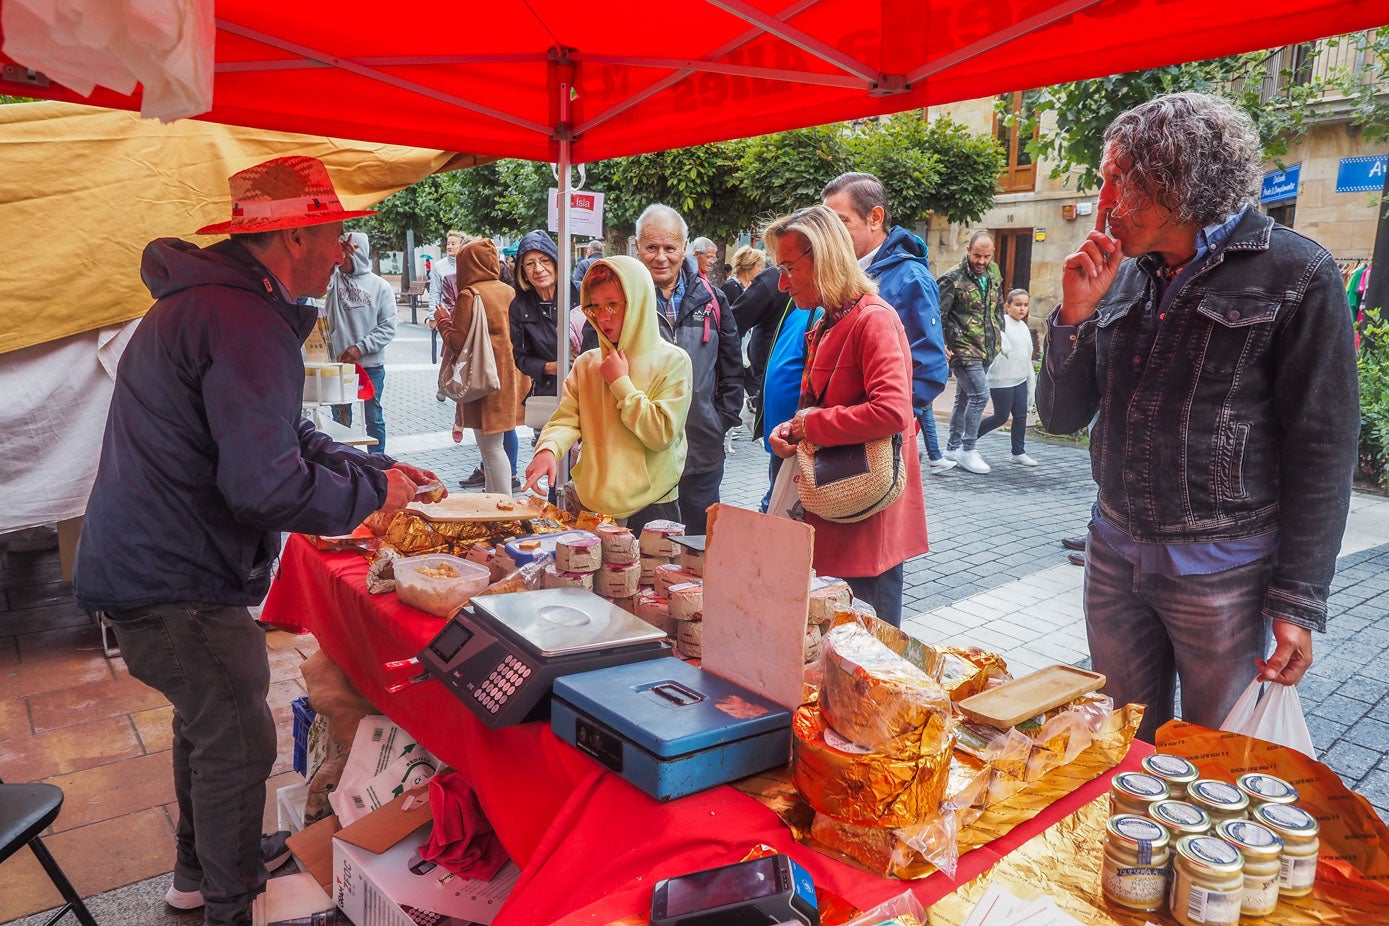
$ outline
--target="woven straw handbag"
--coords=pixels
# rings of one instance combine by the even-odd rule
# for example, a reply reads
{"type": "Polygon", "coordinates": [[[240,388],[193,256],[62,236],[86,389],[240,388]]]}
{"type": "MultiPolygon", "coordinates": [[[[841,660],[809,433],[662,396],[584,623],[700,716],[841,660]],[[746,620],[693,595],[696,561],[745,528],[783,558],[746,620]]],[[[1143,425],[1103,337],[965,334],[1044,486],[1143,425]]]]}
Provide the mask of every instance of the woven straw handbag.
{"type": "Polygon", "coordinates": [[[897,434],[857,444],[819,447],[804,439],[797,446],[797,460],[801,475],[798,489],[802,505],[806,511],[831,522],[852,523],[864,520],[885,509],[898,499],[905,485],[906,475],[902,460],[902,434],[897,434]]]}

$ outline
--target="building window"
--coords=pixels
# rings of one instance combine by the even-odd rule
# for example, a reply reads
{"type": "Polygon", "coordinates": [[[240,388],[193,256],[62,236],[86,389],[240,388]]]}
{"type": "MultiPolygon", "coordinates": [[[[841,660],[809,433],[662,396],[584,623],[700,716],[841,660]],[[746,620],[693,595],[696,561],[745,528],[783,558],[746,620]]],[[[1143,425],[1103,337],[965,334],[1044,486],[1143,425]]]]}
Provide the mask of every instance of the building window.
{"type": "Polygon", "coordinates": [[[1027,140],[1036,138],[1035,127],[1030,136],[1019,137],[1019,127],[1029,121],[1032,115],[1036,91],[1016,92],[1000,97],[994,114],[994,134],[1007,156],[1007,166],[999,181],[1002,192],[1035,191],[1036,167],[1027,148],[1027,140]]]}
{"type": "Polygon", "coordinates": [[[1296,205],[1296,201],[1287,201],[1280,204],[1267,206],[1267,215],[1276,222],[1289,228],[1294,227],[1296,205]]]}

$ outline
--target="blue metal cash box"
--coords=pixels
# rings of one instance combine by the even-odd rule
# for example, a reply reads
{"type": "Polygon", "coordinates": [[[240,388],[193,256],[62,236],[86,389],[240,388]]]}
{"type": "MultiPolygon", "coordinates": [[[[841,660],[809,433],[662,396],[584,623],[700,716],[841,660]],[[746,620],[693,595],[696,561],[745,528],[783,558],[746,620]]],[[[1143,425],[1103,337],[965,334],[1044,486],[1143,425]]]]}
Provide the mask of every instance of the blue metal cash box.
{"type": "Polygon", "coordinates": [[[790,752],[790,711],[768,699],[672,656],[565,676],[554,680],[551,728],[559,736],[658,800],[670,800],[787,763],[790,752]]]}

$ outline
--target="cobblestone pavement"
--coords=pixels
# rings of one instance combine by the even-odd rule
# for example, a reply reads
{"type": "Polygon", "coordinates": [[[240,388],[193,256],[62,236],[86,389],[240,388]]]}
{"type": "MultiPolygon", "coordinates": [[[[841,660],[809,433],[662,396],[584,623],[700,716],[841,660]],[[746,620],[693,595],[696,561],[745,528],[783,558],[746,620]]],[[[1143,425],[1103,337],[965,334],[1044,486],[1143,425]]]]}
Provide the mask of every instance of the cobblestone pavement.
{"type": "MultiPolygon", "coordinates": [[[[1083,534],[1095,493],[1085,448],[1028,436],[1028,452],[1041,464],[1034,468],[1011,465],[1006,432],[981,437],[978,448],[994,469],[981,477],[956,470],[922,477],[932,552],[906,563],[903,625],[919,638],[978,644],[1001,652],[1014,670],[1028,671],[1051,663],[1089,664],[1080,602],[1083,570],[1068,563],[1059,539],[1083,534]]],[[[1389,821],[1389,500],[1357,493],[1331,597],[1329,631],[1315,638],[1316,660],[1299,689],[1313,740],[1322,758],[1389,821]]],[[[469,434],[456,446],[449,435],[454,405],[434,401],[435,366],[430,362],[428,330],[404,323],[389,350],[384,401],[390,454],[434,470],[452,487],[477,466],[480,458],[469,434]]],[[[767,488],[767,455],[759,443],[735,439],[722,484],[722,501],[754,508],[767,488]]],[[[521,471],[531,455],[528,432],[521,429],[521,471]]]]}

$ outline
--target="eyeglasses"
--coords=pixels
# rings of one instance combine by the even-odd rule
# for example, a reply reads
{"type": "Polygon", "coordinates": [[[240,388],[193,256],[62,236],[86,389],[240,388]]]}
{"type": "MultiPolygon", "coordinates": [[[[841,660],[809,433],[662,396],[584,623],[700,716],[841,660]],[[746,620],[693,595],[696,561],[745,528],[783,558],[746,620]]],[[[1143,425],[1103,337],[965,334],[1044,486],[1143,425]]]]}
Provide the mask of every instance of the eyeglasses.
{"type": "Polygon", "coordinates": [[[776,267],[780,274],[784,276],[792,276],[794,265],[811,254],[811,250],[805,250],[802,254],[791,260],[783,262],[777,264],[776,267]]]}
{"type": "Polygon", "coordinates": [[[522,266],[524,270],[532,271],[542,269],[550,269],[552,265],[550,262],[542,258],[532,258],[523,262],[522,266]]]}
{"type": "Polygon", "coordinates": [[[585,315],[591,316],[614,317],[620,312],[624,310],[627,304],[624,302],[613,302],[601,305],[593,303],[583,305],[581,309],[585,315]]]}

